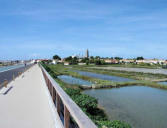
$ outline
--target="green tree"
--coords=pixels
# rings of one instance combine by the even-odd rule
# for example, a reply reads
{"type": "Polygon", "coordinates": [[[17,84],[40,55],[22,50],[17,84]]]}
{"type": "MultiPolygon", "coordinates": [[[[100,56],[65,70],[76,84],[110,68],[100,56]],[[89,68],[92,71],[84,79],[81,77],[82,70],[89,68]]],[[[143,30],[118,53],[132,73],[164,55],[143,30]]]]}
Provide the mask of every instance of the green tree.
{"type": "Polygon", "coordinates": [[[72,58],[74,57],[70,56],[66,58],[65,57],[65,61],[66,61],[72,64],[77,64],[78,62],[78,58],[76,57],[72,58]]]}
{"type": "Polygon", "coordinates": [[[80,61],[83,63],[87,63],[85,62],[89,61],[89,58],[85,58],[87,57],[84,58],[80,61]]]}
{"type": "Polygon", "coordinates": [[[142,57],[137,57],[136,60],[143,60],[145,59],[141,56],[142,57]]]}
{"type": "Polygon", "coordinates": [[[72,56],[70,56],[66,58],[65,57],[65,61],[70,62],[72,62],[72,56]]]}
{"type": "Polygon", "coordinates": [[[90,63],[94,63],[95,62],[95,58],[92,56],[91,56],[89,61],[90,63]]]}
{"type": "Polygon", "coordinates": [[[100,59],[100,56],[96,56],[95,59],[100,59]]]}
{"type": "Polygon", "coordinates": [[[98,59],[96,59],[95,62],[96,65],[101,65],[101,61],[98,59]]]}
{"type": "Polygon", "coordinates": [[[75,57],[73,58],[72,59],[72,64],[77,64],[78,63],[78,59],[79,58],[75,57]]]}
{"type": "Polygon", "coordinates": [[[61,59],[58,55],[54,55],[53,58],[53,59],[57,60],[61,60],[61,59]]]}
{"type": "Polygon", "coordinates": [[[124,58],[119,57],[115,57],[116,60],[120,60],[124,58]]]}
{"type": "Polygon", "coordinates": [[[90,59],[94,59],[94,57],[92,56],[90,56],[90,59]]]}

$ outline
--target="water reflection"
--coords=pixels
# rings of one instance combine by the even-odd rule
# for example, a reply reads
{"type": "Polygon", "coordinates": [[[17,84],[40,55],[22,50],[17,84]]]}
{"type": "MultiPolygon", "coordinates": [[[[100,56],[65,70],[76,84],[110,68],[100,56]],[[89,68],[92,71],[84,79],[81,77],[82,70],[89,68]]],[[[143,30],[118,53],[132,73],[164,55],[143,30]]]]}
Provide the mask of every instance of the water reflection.
{"type": "Polygon", "coordinates": [[[108,75],[100,74],[89,72],[75,70],[75,72],[79,73],[80,75],[89,76],[87,77],[92,77],[104,80],[108,80],[118,82],[124,82],[135,81],[132,79],[130,79],[122,77],[108,75]]]}
{"type": "Polygon", "coordinates": [[[167,85],[167,84],[166,80],[165,82],[158,82],[158,83],[163,85],[167,85]]]}
{"type": "Polygon", "coordinates": [[[77,78],[66,75],[62,75],[57,77],[62,80],[64,82],[71,84],[85,85],[91,86],[93,84],[91,82],[87,81],[77,78]]]}

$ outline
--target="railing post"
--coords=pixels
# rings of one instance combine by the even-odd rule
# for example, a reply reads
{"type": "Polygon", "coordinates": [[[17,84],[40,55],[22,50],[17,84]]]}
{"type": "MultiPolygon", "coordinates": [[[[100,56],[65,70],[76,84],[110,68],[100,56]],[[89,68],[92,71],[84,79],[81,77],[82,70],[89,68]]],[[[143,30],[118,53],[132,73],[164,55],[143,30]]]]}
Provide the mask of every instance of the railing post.
{"type": "Polygon", "coordinates": [[[4,82],[4,87],[8,88],[7,87],[8,81],[6,79],[4,82]]]}
{"type": "Polygon", "coordinates": [[[49,79],[49,91],[51,96],[52,96],[51,92],[52,94],[51,89],[51,83],[49,79]]]}
{"type": "Polygon", "coordinates": [[[49,79],[47,77],[46,81],[47,79],[46,83],[47,81],[47,86],[49,91],[49,79]]]}
{"type": "Polygon", "coordinates": [[[56,94],[56,101],[57,111],[59,115],[60,113],[60,98],[57,92],[56,94]]]}
{"type": "Polygon", "coordinates": [[[69,128],[69,126],[70,114],[68,110],[64,104],[64,126],[65,128],[69,128]]]}
{"type": "Polygon", "coordinates": [[[54,99],[54,96],[53,87],[51,83],[51,91],[52,99],[54,99]]]}
{"type": "Polygon", "coordinates": [[[55,105],[56,96],[56,92],[53,86],[53,101],[55,105]]]}
{"type": "Polygon", "coordinates": [[[49,93],[50,91],[49,80],[48,78],[47,80],[48,87],[49,93]]]}
{"type": "Polygon", "coordinates": [[[15,75],[13,73],[13,80],[15,80],[15,75]]]}

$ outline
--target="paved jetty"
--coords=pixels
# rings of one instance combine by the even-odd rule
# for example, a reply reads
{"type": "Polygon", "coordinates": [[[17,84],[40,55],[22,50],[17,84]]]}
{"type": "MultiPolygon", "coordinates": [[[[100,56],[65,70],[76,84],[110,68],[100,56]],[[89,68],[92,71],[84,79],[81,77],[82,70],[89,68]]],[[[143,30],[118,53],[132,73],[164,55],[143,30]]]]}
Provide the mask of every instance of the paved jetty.
{"type": "Polygon", "coordinates": [[[27,71],[10,83],[8,84],[8,88],[4,88],[0,89],[0,127],[3,128],[60,128],[63,126],[60,122],[60,120],[56,114],[57,114],[52,106],[53,106],[51,101],[50,98],[41,70],[38,65],[36,65],[32,67],[27,71]]]}

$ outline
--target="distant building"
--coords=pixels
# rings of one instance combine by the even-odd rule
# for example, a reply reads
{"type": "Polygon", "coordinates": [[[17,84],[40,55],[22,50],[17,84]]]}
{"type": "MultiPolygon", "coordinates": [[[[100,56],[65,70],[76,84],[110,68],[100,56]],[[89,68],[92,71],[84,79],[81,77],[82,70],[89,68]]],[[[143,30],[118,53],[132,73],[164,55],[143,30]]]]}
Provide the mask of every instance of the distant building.
{"type": "Polygon", "coordinates": [[[158,60],[158,64],[163,65],[167,64],[166,63],[166,60],[158,60]]]}
{"type": "Polygon", "coordinates": [[[118,64],[120,62],[118,60],[114,59],[101,59],[104,60],[105,63],[108,64],[118,64]]]}
{"type": "Polygon", "coordinates": [[[52,62],[52,64],[57,64],[64,63],[66,61],[63,59],[59,60],[57,59],[53,59],[52,62]]]}
{"type": "Polygon", "coordinates": [[[122,63],[134,63],[136,61],[133,59],[123,59],[118,62],[122,63]]]}
{"type": "Polygon", "coordinates": [[[111,64],[112,63],[112,59],[104,59],[104,62],[108,64],[111,64]]]}
{"type": "Polygon", "coordinates": [[[86,52],[86,56],[84,57],[89,58],[89,50],[87,48],[86,52]]]}
{"type": "Polygon", "coordinates": [[[146,59],[144,60],[136,60],[137,65],[138,64],[143,63],[152,64],[150,65],[156,64],[160,64],[161,65],[165,64],[165,60],[151,59],[146,59]]]}
{"type": "Polygon", "coordinates": [[[78,65],[86,65],[86,63],[78,63],[78,65]]]}
{"type": "MultiPolygon", "coordinates": [[[[31,60],[31,62],[29,63],[33,64],[37,61],[35,60],[31,60]]],[[[24,61],[20,62],[23,63],[24,63],[24,61]]]]}
{"type": "Polygon", "coordinates": [[[68,62],[64,62],[64,65],[70,65],[70,63],[68,62]]]}
{"type": "Polygon", "coordinates": [[[52,64],[57,64],[58,61],[53,59],[52,62],[52,64]]]}
{"type": "Polygon", "coordinates": [[[165,60],[164,65],[167,65],[167,60],[165,60]]]}

